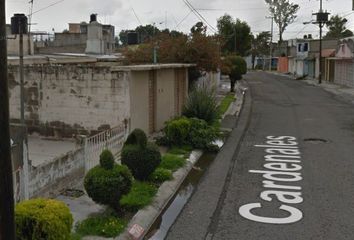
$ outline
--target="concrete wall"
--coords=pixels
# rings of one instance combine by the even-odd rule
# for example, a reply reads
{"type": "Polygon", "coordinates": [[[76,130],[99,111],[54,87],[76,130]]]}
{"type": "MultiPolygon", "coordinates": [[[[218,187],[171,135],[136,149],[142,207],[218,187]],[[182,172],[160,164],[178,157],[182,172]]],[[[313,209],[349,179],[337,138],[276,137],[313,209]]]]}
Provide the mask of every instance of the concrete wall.
{"type": "Polygon", "coordinates": [[[130,77],[130,91],[131,113],[131,129],[139,128],[148,133],[161,130],[164,126],[165,122],[180,114],[184,102],[188,92],[188,76],[186,68],[178,69],[171,68],[169,69],[163,69],[140,71],[132,71],[130,77]]]}
{"type": "MultiPolygon", "coordinates": [[[[9,35],[7,41],[7,51],[8,55],[18,56],[19,54],[19,36],[16,37],[16,39],[14,39],[15,35],[9,35]]],[[[28,39],[28,35],[24,35],[23,40],[24,51],[24,55],[29,55],[29,53],[33,54],[34,52],[34,45],[32,40],[31,38],[29,43],[28,39]]]]}
{"type": "Polygon", "coordinates": [[[155,126],[158,131],[163,128],[166,121],[176,116],[175,109],[175,74],[174,69],[165,69],[163,70],[157,71],[157,84],[156,111],[157,111],[156,116],[156,124],[155,126]]]}
{"type": "Polygon", "coordinates": [[[217,88],[220,83],[221,73],[219,72],[205,72],[203,76],[202,76],[198,79],[196,84],[199,86],[205,85],[208,86],[212,87],[217,88]]]}
{"type": "Polygon", "coordinates": [[[30,198],[42,196],[46,196],[57,195],[57,191],[58,191],[64,188],[69,188],[78,180],[82,179],[84,175],[85,158],[84,157],[84,149],[80,147],[80,149],[70,152],[64,156],[59,157],[53,161],[41,165],[35,168],[31,166],[29,172],[29,196],[30,198]]]}
{"type": "MultiPolygon", "coordinates": [[[[25,117],[30,132],[36,131],[49,136],[70,137],[74,134],[84,134],[89,132],[93,132],[107,128],[117,126],[130,116],[129,93],[129,82],[126,72],[111,72],[109,67],[98,67],[87,64],[83,65],[77,64],[70,64],[66,65],[49,65],[25,66],[25,117]]],[[[18,122],[20,114],[20,102],[19,71],[18,66],[9,66],[10,110],[10,116],[13,122],[18,122]]]]}
{"type": "Polygon", "coordinates": [[[149,76],[149,71],[137,71],[135,72],[131,72],[130,79],[130,93],[131,115],[131,129],[139,128],[143,130],[147,133],[149,132],[149,86],[148,82],[149,76]]]}
{"type": "Polygon", "coordinates": [[[55,38],[53,42],[50,42],[50,46],[57,47],[69,46],[76,45],[86,44],[87,39],[87,35],[86,34],[76,33],[55,33],[55,38]]]}

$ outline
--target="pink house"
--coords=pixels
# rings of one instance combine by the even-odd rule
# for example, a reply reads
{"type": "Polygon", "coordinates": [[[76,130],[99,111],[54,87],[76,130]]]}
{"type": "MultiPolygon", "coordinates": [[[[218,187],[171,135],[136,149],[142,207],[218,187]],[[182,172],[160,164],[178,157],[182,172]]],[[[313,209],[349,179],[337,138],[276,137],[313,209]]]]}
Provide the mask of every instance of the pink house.
{"type": "Polygon", "coordinates": [[[351,38],[346,38],[341,40],[338,45],[336,52],[335,58],[333,58],[335,61],[335,66],[334,83],[347,86],[350,87],[354,87],[354,37],[349,37],[351,38]]]}

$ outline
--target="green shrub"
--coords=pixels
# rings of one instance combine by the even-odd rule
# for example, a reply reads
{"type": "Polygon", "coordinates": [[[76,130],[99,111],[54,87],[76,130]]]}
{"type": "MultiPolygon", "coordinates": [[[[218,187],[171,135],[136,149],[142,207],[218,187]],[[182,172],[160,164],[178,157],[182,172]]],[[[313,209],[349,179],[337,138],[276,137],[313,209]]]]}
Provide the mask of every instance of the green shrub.
{"type": "Polygon", "coordinates": [[[182,157],[181,156],[168,153],[162,157],[162,159],[161,163],[159,167],[162,168],[167,169],[173,171],[175,171],[180,168],[184,166],[186,162],[186,160],[182,157]]]}
{"type": "Polygon", "coordinates": [[[127,221],[112,215],[107,215],[109,216],[102,215],[104,216],[100,216],[90,217],[81,222],[76,225],[76,232],[81,235],[84,236],[94,236],[111,237],[115,237],[122,233],[125,228],[127,224],[127,221]]]}
{"type": "Polygon", "coordinates": [[[65,240],[70,239],[72,225],[73,223],[73,219],[69,209],[64,203],[56,200],[44,199],[34,199],[22,202],[16,205],[15,213],[16,225],[16,235],[18,240],[42,239],[51,240],[65,240]]]}
{"type": "Polygon", "coordinates": [[[205,120],[208,124],[212,124],[219,119],[219,109],[216,97],[216,91],[207,87],[208,86],[203,86],[194,89],[190,92],[185,105],[184,105],[182,114],[189,118],[197,118],[205,120]]]}
{"type": "Polygon", "coordinates": [[[134,177],[139,180],[146,180],[153,171],[157,168],[161,161],[161,156],[160,152],[158,148],[155,144],[148,143],[146,148],[142,148],[137,145],[127,145],[123,148],[122,152],[121,157],[122,164],[126,165],[131,171],[134,177]]]}
{"type": "Polygon", "coordinates": [[[120,203],[123,208],[130,211],[136,211],[150,204],[152,201],[157,192],[157,188],[153,185],[148,183],[135,181],[133,184],[131,191],[120,200],[120,203]]]}
{"type": "Polygon", "coordinates": [[[132,183],[132,176],[130,171],[126,166],[118,165],[114,165],[112,169],[106,169],[100,166],[98,166],[90,170],[85,177],[84,182],[84,186],[87,193],[89,197],[93,199],[96,203],[101,204],[107,205],[118,211],[120,210],[119,201],[122,196],[130,191],[132,183]]]}
{"type": "Polygon", "coordinates": [[[169,180],[172,180],[173,178],[171,170],[166,169],[162,168],[158,168],[149,176],[148,180],[152,182],[158,183],[162,183],[169,180]]]}
{"type": "Polygon", "coordinates": [[[202,149],[206,149],[209,144],[215,140],[216,140],[219,135],[218,133],[218,129],[214,127],[209,125],[203,120],[195,118],[191,118],[190,120],[191,124],[190,135],[189,137],[190,145],[196,148],[202,149]]]}
{"type": "MultiPolygon", "coordinates": [[[[165,130],[171,128],[169,125],[176,126],[175,122],[180,122],[181,120],[184,122],[189,122],[188,126],[188,132],[185,132],[183,128],[173,127],[174,134],[167,135],[166,136],[168,142],[170,146],[186,146],[184,145],[190,146],[193,148],[206,149],[207,145],[211,143],[218,138],[219,134],[218,127],[215,127],[216,124],[208,125],[207,122],[201,119],[193,118],[188,118],[182,117],[179,119],[175,119],[167,122],[164,131],[167,134],[169,130],[165,130]],[[177,137],[178,140],[174,139],[173,136],[184,136],[183,138],[177,137]]],[[[186,123],[182,125],[187,125],[186,123]]]]}
{"type": "Polygon", "coordinates": [[[185,117],[180,117],[182,118],[175,119],[170,121],[166,123],[166,126],[164,130],[166,136],[169,141],[170,144],[175,145],[183,145],[188,141],[188,137],[191,125],[189,119],[185,117]]]}
{"type": "Polygon", "coordinates": [[[147,144],[147,137],[144,131],[140,129],[134,129],[129,135],[124,145],[137,145],[141,147],[141,148],[145,148],[147,144]]]}
{"type": "Polygon", "coordinates": [[[104,150],[100,155],[100,163],[101,167],[104,167],[102,168],[109,170],[107,169],[112,169],[114,166],[114,157],[110,150],[104,150]]]}

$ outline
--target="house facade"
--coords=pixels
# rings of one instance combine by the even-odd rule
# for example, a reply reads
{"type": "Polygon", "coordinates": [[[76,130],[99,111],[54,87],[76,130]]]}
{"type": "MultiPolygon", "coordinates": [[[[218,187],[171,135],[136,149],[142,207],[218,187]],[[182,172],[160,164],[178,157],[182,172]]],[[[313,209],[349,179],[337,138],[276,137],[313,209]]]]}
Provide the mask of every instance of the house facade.
{"type": "Polygon", "coordinates": [[[350,87],[354,87],[354,37],[350,37],[350,38],[343,39],[339,42],[335,53],[335,57],[330,60],[334,62],[334,77],[333,81],[334,83],[350,87]]]}

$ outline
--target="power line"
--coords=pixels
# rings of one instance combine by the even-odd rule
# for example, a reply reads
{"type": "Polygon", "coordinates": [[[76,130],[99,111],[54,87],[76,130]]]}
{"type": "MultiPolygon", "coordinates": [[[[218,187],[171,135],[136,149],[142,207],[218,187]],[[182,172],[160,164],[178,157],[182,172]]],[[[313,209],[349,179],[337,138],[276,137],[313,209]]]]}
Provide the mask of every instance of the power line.
{"type": "Polygon", "coordinates": [[[177,24],[175,28],[177,28],[181,25],[179,24],[183,24],[181,23],[184,22],[189,16],[192,12],[192,10],[190,10],[186,16],[177,24]]]}
{"type": "Polygon", "coordinates": [[[183,0],[184,2],[197,17],[203,22],[207,24],[214,33],[218,32],[217,31],[213,26],[209,24],[207,20],[198,12],[188,0],[183,0]]]}
{"type": "Polygon", "coordinates": [[[36,11],[31,14],[31,16],[37,13],[47,9],[53,6],[65,1],[66,0],[60,0],[51,4],[36,11]]]}
{"type": "Polygon", "coordinates": [[[141,26],[142,24],[142,23],[139,18],[134,9],[132,5],[131,6],[131,10],[132,10],[134,15],[138,21],[141,26]]]}

